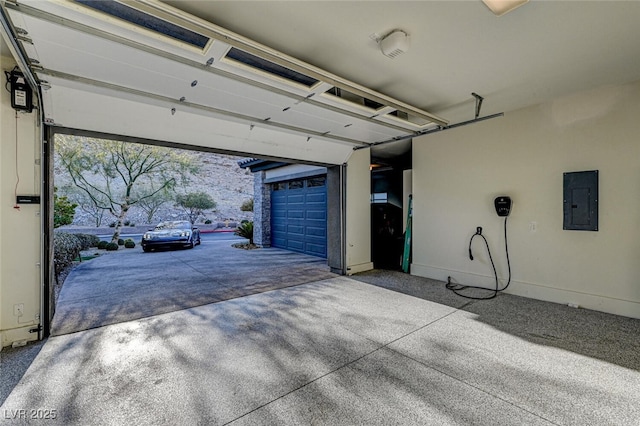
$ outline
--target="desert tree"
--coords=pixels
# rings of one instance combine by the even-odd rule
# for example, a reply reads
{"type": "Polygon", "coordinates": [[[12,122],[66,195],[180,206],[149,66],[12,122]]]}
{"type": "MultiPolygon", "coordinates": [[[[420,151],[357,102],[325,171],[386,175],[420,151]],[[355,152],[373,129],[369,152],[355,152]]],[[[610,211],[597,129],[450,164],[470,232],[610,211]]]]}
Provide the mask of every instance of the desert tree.
{"type": "Polygon", "coordinates": [[[71,184],[70,186],[62,187],[61,192],[65,193],[71,201],[77,204],[78,208],[81,211],[92,219],[96,227],[101,227],[105,213],[109,211],[102,207],[107,204],[107,199],[100,194],[95,194],[95,197],[91,197],[85,192],[79,188],[71,184]]]}
{"type": "Polygon", "coordinates": [[[58,134],[55,140],[55,154],[60,166],[67,172],[73,184],[93,199],[97,206],[110,212],[116,220],[112,242],[119,240],[121,230],[129,209],[143,200],[151,197],[160,192],[174,187],[179,182],[185,185],[191,174],[197,171],[195,156],[191,152],[143,144],[58,134]]]}
{"type": "Polygon", "coordinates": [[[153,193],[152,196],[140,199],[137,206],[145,212],[146,216],[146,223],[150,224],[154,222],[154,218],[162,206],[173,200],[174,197],[170,188],[166,188],[157,192],[153,186],[144,185],[140,190],[146,193],[153,193]]]}
{"type": "Polygon", "coordinates": [[[182,208],[185,212],[188,218],[193,225],[199,217],[202,215],[205,210],[214,209],[217,204],[210,195],[204,192],[193,192],[195,193],[179,194],[176,197],[176,205],[182,208]]]}

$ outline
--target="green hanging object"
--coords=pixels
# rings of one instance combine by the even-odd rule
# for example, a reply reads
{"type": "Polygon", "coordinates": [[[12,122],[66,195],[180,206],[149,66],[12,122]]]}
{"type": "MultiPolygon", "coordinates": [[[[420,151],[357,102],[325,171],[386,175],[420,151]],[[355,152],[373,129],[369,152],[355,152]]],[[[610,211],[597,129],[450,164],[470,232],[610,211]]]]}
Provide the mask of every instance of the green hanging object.
{"type": "Polygon", "coordinates": [[[408,273],[409,269],[411,253],[412,224],[412,195],[409,195],[408,206],[407,221],[405,234],[404,249],[402,261],[402,268],[403,272],[408,273]]]}

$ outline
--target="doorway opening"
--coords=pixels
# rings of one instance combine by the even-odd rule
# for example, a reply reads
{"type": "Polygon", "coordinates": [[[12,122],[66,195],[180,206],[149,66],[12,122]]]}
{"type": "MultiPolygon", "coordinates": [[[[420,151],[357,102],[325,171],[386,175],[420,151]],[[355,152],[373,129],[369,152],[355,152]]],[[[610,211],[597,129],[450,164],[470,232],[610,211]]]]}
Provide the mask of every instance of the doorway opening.
{"type": "Polygon", "coordinates": [[[408,197],[411,193],[411,148],[410,141],[390,145],[383,148],[372,149],[371,168],[371,212],[372,260],[376,269],[401,270],[404,247],[408,197]]]}
{"type": "Polygon", "coordinates": [[[71,222],[48,230],[52,241],[61,233],[90,235],[117,248],[112,251],[95,247],[76,253],[75,268],[65,281],[59,293],[55,292],[58,260],[52,242],[50,252],[51,273],[45,288],[51,307],[45,334],[59,335],[142,318],[327,278],[333,277],[325,259],[278,249],[248,250],[233,247],[234,243],[248,241],[234,233],[244,221],[254,221],[254,174],[239,165],[243,153],[232,152],[82,131],[59,129],[50,135],[51,145],[48,185],[58,202],[63,196],[80,214],[72,215],[71,222]],[[159,222],[178,221],[190,223],[194,226],[184,232],[199,233],[198,244],[185,243],[183,248],[145,250],[141,242],[159,222]],[[132,179],[145,163],[148,168],[170,161],[175,162],[156,173],[143,174],[132,179]],[[183,203],[193,195],[206,195],[213,204],[183,203]],[[145,205],[139,200],[156,201],[158,205],[145,205]],[[158,201],[151,195],[162,195],[158,201]]]}

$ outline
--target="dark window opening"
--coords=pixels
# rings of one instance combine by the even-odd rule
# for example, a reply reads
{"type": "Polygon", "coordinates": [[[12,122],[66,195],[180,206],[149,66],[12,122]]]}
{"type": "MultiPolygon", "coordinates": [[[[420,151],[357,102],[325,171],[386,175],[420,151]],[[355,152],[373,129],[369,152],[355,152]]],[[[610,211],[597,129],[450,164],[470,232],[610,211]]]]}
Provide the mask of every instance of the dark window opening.
{"type": "Polygon", "coordinates": [[[395,111],[391,112],[387,115],[393,116],[397,118],[417,125],[422,126],[427,124],[431,122],[421,117],[415,116],[403,111],[395,111]]]}
{"type": "Polygon", "coordinates": [[[209,43],[210,38],[143,12],[121,3],[111,0],[76,0],[76,2],[96,10],[136,25],[150,30],[203,49],[209,43]]]}
{"type": "Polygon", "coordinates": [[[300,189],[304,187],[304,181],[300,180],[295,180],[297,181],[293,181],[289,182],[289,189],[300,189]]]}
{"type": "Polygon", "coordinates": [[[277,182],[279,183],[274,183],[272,186],[273,191],[284,190],[286,189],[286,183],[282,182],[277,182]]]}
{"type": "Polygon", "coordinates": [[[367,107],[372,109],[377,110],[385,106],[384,105],[375,101],[371,100],[337,87],[334,87],[324,93],[326,93],[335,96],[353,103],[367,107]]]}
{"type": "Polygon", "coordinates": [[[225,57],[246,65],[268,73],[294,82],[302,84],[308,87],[315,85],[319,81],[311,77],[259,57],[236,48],[231,48],[225,57]]]}
{"type": "Polygon", "coordinates": [[[316,178],[311,178],[307,180],[307,187],[321,187],[325,186],[326,182],[326,177],[314,177],[316,178]]]}

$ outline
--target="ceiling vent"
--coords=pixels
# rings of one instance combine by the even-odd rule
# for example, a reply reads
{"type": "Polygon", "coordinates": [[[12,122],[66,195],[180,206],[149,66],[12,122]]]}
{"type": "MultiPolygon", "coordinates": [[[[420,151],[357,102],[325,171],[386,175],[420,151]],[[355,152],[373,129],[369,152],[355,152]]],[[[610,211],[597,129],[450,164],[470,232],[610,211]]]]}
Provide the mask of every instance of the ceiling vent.
{"type": "Polygon", "coordinates": [[[379,45],[383,54],[390,58],[394,58],[408,51],[409,47],[409,37],[407,33],[401,30],[395,30],[383,38],[379,41],[379,45]]]}

